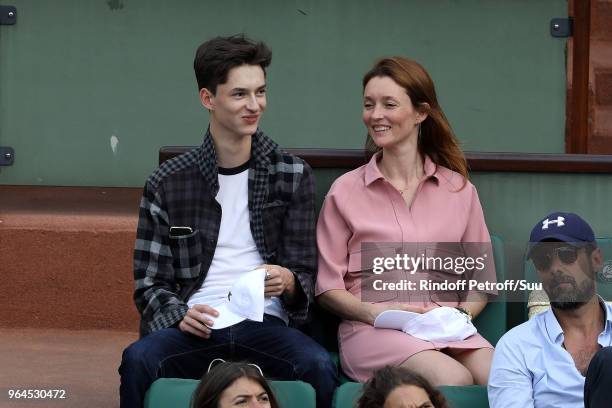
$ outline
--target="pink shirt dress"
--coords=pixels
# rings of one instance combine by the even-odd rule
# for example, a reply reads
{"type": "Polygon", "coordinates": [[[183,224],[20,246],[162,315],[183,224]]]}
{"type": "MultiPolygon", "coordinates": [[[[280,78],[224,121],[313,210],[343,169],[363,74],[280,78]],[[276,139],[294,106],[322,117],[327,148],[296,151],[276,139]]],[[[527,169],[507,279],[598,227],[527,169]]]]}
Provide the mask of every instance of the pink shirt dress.
{"type": "MultiPolygon", "coordinates": [[[[432,162],[428,156],[424,161],[424,177],[417,189],[412,205],[408,207],[399,192],[384,178],[377,166],[378,153],[365,165],[341,176],[333,184],[325,199],[319,216],[317,228],[317,241],[319,252],[318,273],[315,292],[317,296],[330,290],[339,289],[347,290],[361,300],[361,242],[367,242],[432,242],[491,242],[475,187],[469,182],[462,188],[464,178],[459,174],[432,162]]],[[[425,350],[494,348],[478,333],[462,341],[449,343],[431,342],[417,338],[398,330],[376,328],[361,322],[344,320],[339,327],[338,335],[341,364],[344,372],[354,380],[365,382],[375,370],[386,365],[399,365],[415,354],[425,350]]],[[[408,302],[424,306],[441,303],[420,300],[408,302]]],[[[495,280],[494,266],[488,272],[490,280],[495,280]]],[[[457,306],[451,302],[443,302],[448,306],[457,306]]]]}

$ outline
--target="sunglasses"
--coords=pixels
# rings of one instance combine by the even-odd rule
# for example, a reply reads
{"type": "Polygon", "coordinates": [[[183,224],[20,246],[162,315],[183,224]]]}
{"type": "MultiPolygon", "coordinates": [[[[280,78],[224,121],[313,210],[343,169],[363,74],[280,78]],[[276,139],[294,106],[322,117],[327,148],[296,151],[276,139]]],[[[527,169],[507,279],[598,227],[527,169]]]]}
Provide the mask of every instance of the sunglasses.
{"type": "Polygon", "coordinates": [[[572,246],[565,246],[553,248],[544,246],[544,247],[535,250],[531,256],[534,265],[537,270],[545,270],[549,269],[555,256],[563,263],[569,265],[573,264],[577,260],[579,248],[572,246]]]}
{"type": "MultiPolygon", "coordinates": [[[[223,359],[219,358],[214,358],[210,363],[208,367],[207,373],[211,371],[214,367],[220,364],[226,363],[227,362],[223,359]]],[[[264,377],[262,369],[256,364],[251,363],[247,363],[247,365],[251,366],[258,370],[258,371],[262,377],[264,377]]]]}

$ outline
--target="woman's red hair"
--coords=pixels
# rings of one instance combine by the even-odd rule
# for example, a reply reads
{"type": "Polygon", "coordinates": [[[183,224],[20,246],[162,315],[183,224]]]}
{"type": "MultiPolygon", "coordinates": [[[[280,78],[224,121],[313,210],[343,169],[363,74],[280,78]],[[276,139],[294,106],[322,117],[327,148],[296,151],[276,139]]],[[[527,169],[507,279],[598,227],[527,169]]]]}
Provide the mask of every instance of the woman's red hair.
{"type": "MultiPolygon", "coordinates": [[[[418,149],[420,154],[429,156],[433,162],[448,168],[460,174],[467,180],[468,176],[466,159],[453,132],[451,127],[438,102],[433,81],[425,69],[415,61],[396,56],[380,59],[363,77],[363,89],[373,77],[389,77],[405,90],[416,110],[427,113],[427,117],[421,124],[421,130],[418,142],[418,149]]],[[[375,145],[373,140],[369,134],[366,141],[366,151],[369,156],[382,149],[375,145]]]]}

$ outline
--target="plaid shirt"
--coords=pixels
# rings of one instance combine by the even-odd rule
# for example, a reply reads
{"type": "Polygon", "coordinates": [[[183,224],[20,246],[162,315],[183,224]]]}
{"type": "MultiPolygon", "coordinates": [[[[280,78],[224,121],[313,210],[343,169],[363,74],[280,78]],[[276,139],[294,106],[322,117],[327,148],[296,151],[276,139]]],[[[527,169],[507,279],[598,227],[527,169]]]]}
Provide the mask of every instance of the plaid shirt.
{"type": "MultiPolygon", "coordinates": [[[[215,199],[219,189],[217,160],[211,135],[208,131],[200,147],[163,163],[147,180],[141,201],[134,257],[135,303],[142,317],[140,327],[141,335],[178,324],[189,309],[185,301],[202,286],[212,261],[219,233],[221,218],[221,206],[215,199]],[[177,238],[169,236],[170,226],[190,226],[194,233],[177,238]]],[[[316,266],[314,183],[311,168],[301,159],[281,151],[278,145],[258,130],[253,136],[248,181],[248,203],[251,231],[259,253],[266,263],[280,265],[292,271],[296,278],[296,289],[300,295],[296,304],[290,305],[282,302],[293,326],[306,322],[309,304],[313,301],[313,290],[316,266]]]]}

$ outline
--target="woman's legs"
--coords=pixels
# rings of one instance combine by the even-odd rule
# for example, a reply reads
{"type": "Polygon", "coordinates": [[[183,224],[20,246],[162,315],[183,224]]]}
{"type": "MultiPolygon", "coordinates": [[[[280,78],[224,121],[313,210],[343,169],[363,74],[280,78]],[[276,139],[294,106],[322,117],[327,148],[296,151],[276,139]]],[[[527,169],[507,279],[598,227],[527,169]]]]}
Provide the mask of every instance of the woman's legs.
{"type": "Polygon", "coordinates": [[[466,350],[456,349],[449,352],[448,354],[461,364],[468,369],[472,376],[475,384],[482,385],[487,385],[493,356],[494,350],[490,348],[481,348],[479,349],[470,349],[466,350]]]}
{"type": "Polygon", "coordinates": [[[431,383],[435,386],[446,385],[451,385],[455,386],[476,384],[483,385],[487,384],[494,350],[489,348],[483,348],[479,349],[457,350],[451,351],[447,354],[440,351],[432,350],[427,350],[414,355],[400,365],[407,368],[426,378],[431,383]]]}
{"type": "Polygon", "coordinates": [[[470,385],[474,383],[472,375],[466,367],[452,357],[439,351],[433,350],[425,350],[412,356],[402,363],[401,365],[420,375],[430,382],[433,386],[450,385],[455,386],[470,385]]]}

